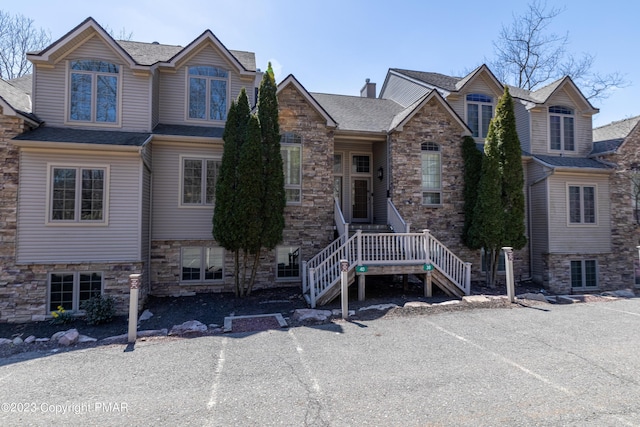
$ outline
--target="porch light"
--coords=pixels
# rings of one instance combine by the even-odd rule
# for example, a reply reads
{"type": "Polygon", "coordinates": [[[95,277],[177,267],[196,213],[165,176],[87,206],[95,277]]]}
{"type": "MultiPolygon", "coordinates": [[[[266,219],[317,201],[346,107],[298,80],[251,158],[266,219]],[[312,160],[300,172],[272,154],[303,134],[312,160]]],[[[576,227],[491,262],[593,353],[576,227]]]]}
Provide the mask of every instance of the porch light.
{"type": "Polygon", "coordinates": [[[379,167],[377,171],[377,176],[380,181],[382,181],[384,176],[384,171],[383,167],[379,167]]]}

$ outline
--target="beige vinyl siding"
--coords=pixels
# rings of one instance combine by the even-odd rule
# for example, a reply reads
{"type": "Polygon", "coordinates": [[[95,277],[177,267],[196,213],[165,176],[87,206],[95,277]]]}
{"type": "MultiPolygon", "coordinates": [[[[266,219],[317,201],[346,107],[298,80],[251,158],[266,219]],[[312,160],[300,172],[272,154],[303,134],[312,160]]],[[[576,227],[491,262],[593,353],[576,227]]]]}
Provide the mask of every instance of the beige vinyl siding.
{"type": "Polygon", "coordinates": [[[542,277],[544,268],[543,261],[543,254],[548,253],[549,241],[549,228],[548,205],[547,195],[548,191],[547,180],[544,178],[545,172],[540,165],[533,163],[528,163],[527,168],[527,184],[529,189],[528,198],[529,207],[527,211],[529,218],[528,222],[532,261],[532,275],[535,280],[542,281],[542,277]]]}
{"type": "Polygon", "coordinates": [[[151,211],[151,205],[152,157],[152,148],[149,144],[143,148],[141,162],[144,161],[141,165],[142,182],[141,197],[141,228],[140,232],[141,254],[141,259],[144,263],[144,272],[143,281],[147,282],[150,275],[149,267],[150,263],[151,211]]]}
{"type": "Polygon", "coordinates": [[[469,94],[481,94],[493,97],[493,112],[495,116],[495,109],[502,92],[495,85],[492,81],[487,80],[484,74],[481,75],[468,84],[464,86],[464,91],[457,94],[455,98],[447,99],[453,109],[465,123],[467,122],[466,101],[466,96],[469,94]]]}
{"type": "Polygon", "coordinates": [[[572,157],[585,157],[590,153],[592,146],[592,117],[582,115],[571,97],[564,91],[561,91],[550,98],[544,106],[535,108],[532,112],[531,119],[532,131],[531,152],[535,154],[560,154],[560,151],[551,151],[549,148],[549,119],[548,106],[562,106],[570,108],[574,110],[575,142],[576,151],[562,151],[563,156],[572,157]]]}
{"type": "Polygon", "coordinates": [[[390,99],[405,107],[407,107],[430,91],[431,89],[425,87],[410,81],[397,75],[389,74],[389,76],[384,91],[381,95],[384,99],[390,99]]]}
{"type": "Polygon", "coordinates": [[[152,87],[152,119],[151,128],[153,129],[159,122],[160,114],[159,110],[160,110],[159,102],[160,98],[160,72],[156,69],[153,73],[152,80],[153,78],[152,87]]]}
{"type": "Polygon", "coordinates": [[[514,110],[516,122],[516,127],[518,136],[522,149],[527,152],[531,152],[530,124],[530,118],[529,113],[524,105],[518,100],[514,98],[514,110]]]}
{"type": "Polygon", "coordinates": [[[211,157],[221,159],[222,155],[222,145],[221,140],[219,144],[201,145],[186,144],[176,145],[157,144],[153,148],[153,161],[154,169],[152,186],[153,190],[152,201],[152,240],[163,239],[167,240],[178,239],[204,240],[212,239],[212,230],[213,206],[201,207],[180,207],[180,185],[181,163],[180,156],[199,157],[211,157]]]}
{"type": "Polygon", "coordinates": [[[67,83],[68,79],[67,64],[69,60],[80,59],[98,59],[111,62],[121,66],[119,89],[120,126],[117,130],[130,131],[149,131],[151,110],[150,105],[151,96],[150,76],[135,76],[126,64],[125,60],[114,52],[107,44],[98,37],[94,36],[69,54],[52,68],[37,67],[37,77],[35,83],[34,113],[52,127],[71,126],[75,128],[91,128],[102,129],[106,127],[99,124],[94,125],[85,123],[65,123],[68,105],[67,83]]]}
{"type": "Polygon", "coordinates": [[[141,224],[139,195],[141,184],[141,162],[137,153],[128,155],[112,155],[105,153],[77,154],[25,151],[21,152],[18,218],[17,263],[68,263],[83,262],[140,261],[140,230],[141,224]],[[108,225],[45,225],[48,214],[46,205],[48,187],[47,174],[49,165],[74,166],[92,165],[109,167],[109,189],[107,197],[108,225]]]}
{"type": "Polygon", "coordinates": [[[186,106],[188,102],[187,81],[187,71],[189,66],[206,65],[218,67],[229,71],[229,85],[230,93],[227,102],[227,109],[230,105],[232,100],[236,100],[242,87],[245,87],[250,105],[254,106],[254,95],[253,80],[241,80],[239,75],[235,70],[235,66],[231,64],[212,46],[207,46],[174,71],[160,73],[160,123],[167,124],[182,124],[204,126],[221,126],[220,122],[201,120],[186,120],[186,106]]]}
{"type": "Polygon", "coordinates": [[[549,214],[550,218],[549,231],[549,253],[576,253],[591,254],[607,252],[611,252],[611,233],[609,203],[609,187],[608,176],[593,176],[560,174],[556,173],[549,178],[549,214]],[[589,186],[596,186],[596,204],[597,208],[596,217],[597,225],[568,225],[568,185],[589,186]]]}

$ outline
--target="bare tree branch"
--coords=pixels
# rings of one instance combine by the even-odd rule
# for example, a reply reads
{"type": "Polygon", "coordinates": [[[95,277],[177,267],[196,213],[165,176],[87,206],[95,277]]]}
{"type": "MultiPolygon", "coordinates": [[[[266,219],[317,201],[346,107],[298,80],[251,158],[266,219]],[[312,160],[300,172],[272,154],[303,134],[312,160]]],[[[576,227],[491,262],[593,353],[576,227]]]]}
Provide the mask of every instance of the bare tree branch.
{"type": "Polygon", "coordinates": [[[568,50],[569,42],[569,33],[557,34],[549,31],[549,26],[556,17],[566,10],[556,7],[547,8],[547,3],[540,0],[531,0],[524,15],[513,15],[513,22],[508,26],[503,25],[498,38],[494,43],[495,59],[490,64],[497,77],[508,84],[529,90],[534,90],[566,75],[571,77],[581,88],[588,99],[603,99],[609,96],[611,89],[625,87],[629,84],[621,73],[603,74],[591,72],[596,58],[588,53],[577,56],[570,54],[568,50]]]}
{"type": "Polygon", "coordinates": [[[19,14],[13,15],[0,10],[0,77],[7,79],[12,79],[22,76],[31,72],[31,65],[25,56],[29,52],[41,50],[49,44],[51,39],[49,32],[40,28],[36,28],[33,24],[33,20],[24,16],[19,14]]]}

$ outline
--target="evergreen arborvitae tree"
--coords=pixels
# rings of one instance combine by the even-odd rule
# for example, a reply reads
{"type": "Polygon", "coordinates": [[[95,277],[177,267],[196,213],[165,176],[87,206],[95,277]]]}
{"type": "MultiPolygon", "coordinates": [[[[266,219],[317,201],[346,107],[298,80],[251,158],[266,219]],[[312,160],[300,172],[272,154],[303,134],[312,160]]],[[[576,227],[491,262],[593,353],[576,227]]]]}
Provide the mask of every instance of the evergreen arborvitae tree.
{"type": "Polygon", "coordinates": [[[480,249],[480,246],[474,246],[469,236],[469,231],[473,222],[473,218],[478,196],[478,189],[481,173],[483,153],[478,149],[474,138],[466,135],[463,139],[462,149],[463,153],[464,165],[464,217],[465,219],[463,231],[463,241],[468,248],[473,249],[480,249]]]}
{"type": "Polygon", "coordinates": [[[497,267],[497,262],[503,242],[503,214],[500,165],[500,159],[494,127],[494,121],[490,123],[485,145],[480,180],[478,186],[478,194],[473,219],[468,236],[471,247],[480,247],[485,249],[485,259],[489,261],[487,267],[487,282],[489,286],[494,286],[497,267]]]}
{"type": "Polygon", "coordinates": [[[239,252],[242,248],[244,233],[242,226],[241,216],[239,214],[239,179],[238,166],[240,158],[240,153],[246,140],[250,114],[250,108],[246,92],[243,87],[236,101],[232,102],[228,114],[223,135],[224,147],[221,165],[216,184],[216,200],[213,221],[213,236],[222,247],[234,253],[234,266],[236,290],[236,295],[240,295],[239,258],[239,252]]]}
{"type": "Polygon", "coordinates": [[[263,224],[262,213],[263,180],[261,164],[262,155],[261,132],[258,119],[255,115],[251,115],[248,124],[246,140],[240,150],[238,169],[238,189],[237,193],[238,201],[236,214],[239,218],[242,240],[241,245],[244,255],[242,282],[239,292],[241,296],[250,295],[253,283],[247,281],[246,273],[248,266],[249,254],[259,254],[263,224]]]}
{"type": "Polygon", "coordinates": [[[500,166],[502,181],[502,195],[504,215],[504,246],[510,246],[516,249],[521,249],[526,245],[525,228],[524,178],[522,163],[522,152],[517,132],[513,101],[507,86],[505,86],[503,95],[500,99],[496,108],[496,115],[494,121],[494,129],[498,143],[498,150],[500,154],[500,166]]]}
{"type": "MultiPolygon", "coordinates": [[[[261,247],[271,251],[283,240],[284,220],[284,209],[286,205],[283,165],[280,143],[279,118],[277,96],[277,87],[270,62],[267,71],[264,75],[259,88],[258,109],[258,116],[260,123],[262,141],[264,194],[263,192],[262,206],[263,224],[261,240],[261,247]]],[[[256,266],[258,258],[259,254],[256,254],[256,266]]]]}

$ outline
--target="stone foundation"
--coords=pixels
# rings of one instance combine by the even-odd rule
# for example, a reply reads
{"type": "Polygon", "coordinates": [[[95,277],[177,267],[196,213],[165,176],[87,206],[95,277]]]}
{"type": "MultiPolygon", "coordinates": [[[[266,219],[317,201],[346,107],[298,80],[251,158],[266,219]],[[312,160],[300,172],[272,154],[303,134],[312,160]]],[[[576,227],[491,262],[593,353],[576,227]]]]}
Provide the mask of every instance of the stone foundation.
{"type": "MultiPolygon", "coordinates": [[[[48,274],[54,272],[98,271],[103,273],[103,295],[115,297],[117,315],[127,315],[129,308],[129,275],[141,272],[143,267],[142,263],[121,264],[99,263],[89,263],[87,264],[61,264],[16,266],[3,271],[0,281],[0,322],[7,322],[16,323],[34,321],[42,321],[50,317],[50,312],[47,307],[48,295],[48,274]]],[[[141,286],[139,293],[140,297],[139,308],[143,307],[148,291],[148,286],[141,286]]]]}

